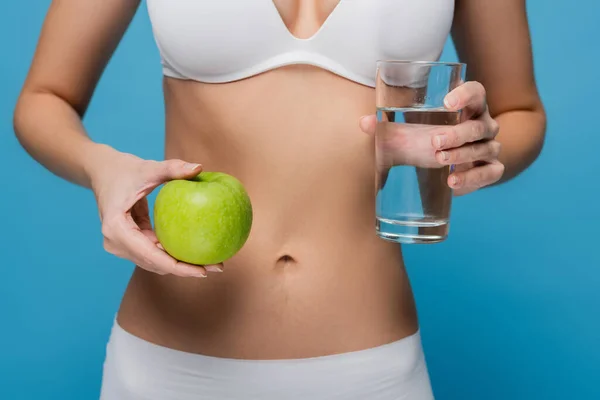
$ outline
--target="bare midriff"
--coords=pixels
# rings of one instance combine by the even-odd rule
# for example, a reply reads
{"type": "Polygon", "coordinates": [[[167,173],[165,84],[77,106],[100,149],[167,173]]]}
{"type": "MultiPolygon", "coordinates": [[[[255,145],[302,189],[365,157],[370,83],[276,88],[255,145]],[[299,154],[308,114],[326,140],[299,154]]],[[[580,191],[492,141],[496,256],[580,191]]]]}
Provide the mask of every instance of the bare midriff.
{"type": "Polygon", "coordinates": [[[289,66],[236,82],[214,85],[165,77],[164,88],[166,111],[166,157],[201,163],[205,171],[222,171],[236,176],[246,187],[253,204],[254,220],[250,236],[242,250],[225,263],[224,273],[211,273],[203,279],[162,276],[136,268],[119,311],[118,322],[124,329],[148,341],[178,350],[220,357],[254,359],[303,358],[365,349],[394,341],[414,333],[418,326],[413,297],[404,267],[400,247],[377,237],[374,228],[374,163],[373,140],[357,127],[360,116],[374,112],[374,90],[312,66],[289,66]]]}

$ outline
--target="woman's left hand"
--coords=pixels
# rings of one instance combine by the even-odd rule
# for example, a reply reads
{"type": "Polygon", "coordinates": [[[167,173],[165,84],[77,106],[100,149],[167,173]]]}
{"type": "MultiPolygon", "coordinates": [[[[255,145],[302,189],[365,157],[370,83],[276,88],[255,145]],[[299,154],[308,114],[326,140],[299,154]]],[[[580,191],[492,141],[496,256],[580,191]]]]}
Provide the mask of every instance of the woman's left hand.
{"type": "MultiPolygon", "coordinates": [[[[455,111],[462,110],[464,122],[453,126],[440,126],[433,129],[427,129],[423,133],[428,141],[427,159],[433,156],[439,165],[455,165],[454,172],[448,177],[448,185],[453,188],[456,196],[466,194],[499,181],[504,173],[504,166],[498,159],[502,145],[496,139],[499,129],[497,122],[490,116],[486,100],[486,91],[480,83],[472,81],[463,84],[455,89],[446,96],[445,101],[446,109],[455,111]]],[[[377,123],[375,115],[361,118],[360,124],[362,131],[374,135],[377,123]]],[[[401,136],[405,130],[399,125],[396,130],[401,136]]]]}

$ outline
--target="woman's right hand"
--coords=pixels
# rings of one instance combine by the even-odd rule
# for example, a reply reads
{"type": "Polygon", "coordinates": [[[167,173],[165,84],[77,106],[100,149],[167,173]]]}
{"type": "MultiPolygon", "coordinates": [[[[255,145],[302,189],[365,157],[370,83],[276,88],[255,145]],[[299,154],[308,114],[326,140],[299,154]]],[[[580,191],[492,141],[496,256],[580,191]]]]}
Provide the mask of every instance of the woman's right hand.
{"type": "Polygon", "coordinates": [[[197,175],[202,169],[201,165],[188,163],[181,160],[153,161],[146,160],[111,149],[101,157],[89,173],[91,182],[99,208],[105,250],[114,255],[131,261],[141,268],[162,275],[170,274],[182,277],[206,277],[207,272],[222,272],[222,265],[200,266],[192,265],[178,261],[166,253],[160,244],[152,228],[146,196],[160,185],[170,180],[191,178],[197,175]]]}

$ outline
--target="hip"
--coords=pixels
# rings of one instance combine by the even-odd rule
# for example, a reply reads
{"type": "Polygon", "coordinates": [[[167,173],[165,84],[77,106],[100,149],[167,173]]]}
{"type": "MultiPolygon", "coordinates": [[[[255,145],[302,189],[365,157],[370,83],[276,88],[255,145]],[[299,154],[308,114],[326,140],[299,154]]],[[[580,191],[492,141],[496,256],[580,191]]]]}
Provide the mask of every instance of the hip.
{"type": "Polygon", "coordinates": [[[429,400],[433,398],[419,331],[399,340],[363,350],[325,356],[297,359],[259,360],[247,360],[214,357],[178,351],[151,343],[129,333],[115,323],[107,348],[103,377],[101,400],[172,399],[182,400],[215,399],[231,400],[244,399],[307,399],[396,399],[429,400]]]}

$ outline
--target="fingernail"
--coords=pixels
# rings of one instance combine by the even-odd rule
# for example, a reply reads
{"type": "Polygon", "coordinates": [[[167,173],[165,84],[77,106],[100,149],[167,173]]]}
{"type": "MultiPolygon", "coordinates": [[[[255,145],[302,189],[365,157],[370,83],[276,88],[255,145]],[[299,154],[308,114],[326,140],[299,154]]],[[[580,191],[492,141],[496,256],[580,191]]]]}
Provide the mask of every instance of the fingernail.
{"type": "Polygon", "coordinates": [[[441,157],[443,161],[447,161],[449,158],[449,153],[445,151],[441,151],[443,152],[440,152],[441,157]]]}
{"type": "Polygon", "coordinates": [[[209,266],[205,266],[205,270],[209,272],[223,272],[223,270],[219,267],[215,265],[211,265],[209,266]]]}
{"type": "Polygon", "coordinates": [[[435,137],[435,144],[437,148],[440,148],[446,144],[447,139],[445,135],[439,135],[435,137]]]}
{"type": "Polygon", "coordinates": [[[192,277],[201,278],[206,278],[207,276],[205,269],[201,268],[192,267],[192,270],[189,271],[189,275],[192,277]]]}
{"type": "Polygon", "coordinates": [[[359,127],[360,125],[361,129],[364,129],[365,127],[365,118],[366,120],[367,116],[362,116],[361,118],[360,116],[359,123],[359,127]]]}
{"type": "Polygon", "coordinates": [[[458,103],[458,98],[453,94],[448,94],[445,99],[445,103],[447,107],[454,108],[458,103]]]}
{"type": "Polygon", "coordinates": [[[455,176],[453,176],[450,178],[451,186],[456,187],[460,186],[459,185],[459,178],[455,176]]]}
{"type": "Polygon", "coordinates": [[[156,243],[156,246],[160,249],[164,251],[165,250],[163,246],[162,247],[161,243],[156,243]]]}
{"type": "Polygon", "coordinates": [[[197,169],[200,165],[201,164],[190,163],[186,163],[185,166],[186,169],[191,170],[197,169]]]}

